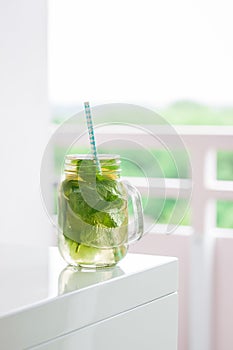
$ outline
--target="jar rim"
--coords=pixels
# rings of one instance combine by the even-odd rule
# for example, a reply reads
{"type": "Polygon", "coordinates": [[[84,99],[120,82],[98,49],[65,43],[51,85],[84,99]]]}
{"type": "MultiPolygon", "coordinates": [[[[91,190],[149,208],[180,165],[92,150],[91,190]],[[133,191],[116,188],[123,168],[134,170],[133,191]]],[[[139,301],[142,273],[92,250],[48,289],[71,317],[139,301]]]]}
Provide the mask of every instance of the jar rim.
{"type": "MultiPolygon", "coordinates": [[[[92,154],[70,154],[65,156],[64,169],[65,174],[69,175],[80,174],[84,172],[87,174],[91,174],[97,169],[94,157],[92,154]]],[[[106,174],[120,176],[121,170],[120,166],[121,162],[120,156],[116,154],[99,154],[98,157],[100,164],[102,174],[106,174]]]]}
{"type": "MultiPolygon", "coordinates": [[[[94,160],[94,156],[91,154],[69,154],[65,156],[65,159],[70,160],[94,160]]],[[[98,154],[98,158],[100,161],[103,160],[119,159],[120,157],[120,155],[116,154],[98,154]]]]}

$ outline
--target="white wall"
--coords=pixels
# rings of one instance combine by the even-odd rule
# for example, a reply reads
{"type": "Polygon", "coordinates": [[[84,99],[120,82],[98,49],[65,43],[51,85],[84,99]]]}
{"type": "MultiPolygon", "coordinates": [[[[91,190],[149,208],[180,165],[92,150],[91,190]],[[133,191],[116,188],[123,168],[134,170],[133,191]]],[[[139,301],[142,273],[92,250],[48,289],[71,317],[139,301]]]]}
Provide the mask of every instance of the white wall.
{"type": "Polygon", "coordinates": [[[41,204],[39,183],[40,165],[41,157],[48,138],[49,111],[48,107],[47,88],[47,15],[46,0],[0,0],[0,114],[1,118],[0,137],[0,156],[1,172],[0,178],[1,184],[0,207],[0,242],[34,244],[46,243],[52,237],[51,226],[41,204]]]}

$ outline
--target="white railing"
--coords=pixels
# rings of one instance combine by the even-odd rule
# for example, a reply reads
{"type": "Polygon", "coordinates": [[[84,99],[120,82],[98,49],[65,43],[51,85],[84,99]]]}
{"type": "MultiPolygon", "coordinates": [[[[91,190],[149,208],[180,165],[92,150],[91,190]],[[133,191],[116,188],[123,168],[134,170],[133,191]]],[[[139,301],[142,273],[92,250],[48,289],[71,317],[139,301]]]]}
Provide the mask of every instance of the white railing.
{"type": "MultiPolygon", "coordinates": [[[[177,198],[178,194],[182,198],[187,198],[190,194],[190,188],[193,187],[191,204],[192,224],[195,234],[201,234],[205,232],[207,228],[214,230],[215,234],[220,233],[215,228],[216,217],[214,201],[219,200],[233,200],[233,181],[217,181],[216,176],[216,172],[217,166],[216,162],[218,150],[224,150],[233,151],[233,126],[175,126],[174,128],[184,143],[189,153],[192,170],[192,179],[173,179],[167,178],[163,179],[153,178],[147,179],[136,177],[131,177],[130,180],[139,190],[143,194],[148,194],[148,181],[150,184],[150,195],[154,195],[158,196],[163,193],[165,187],[167,198],[177,198]]],[[[111,142],[112,144],[116,141],[118,149],[125,148],[125,142],[127,139],[127,149],[134,148],[136,142],[149,148],[158,149],[165,148],[158,138],[148,137],[148,133],[140,129],[123,126],[113,126],[100,127],[96,129],[96,136],[99,144],[111,142]],[[122,142],[117,142],[122,139],[122,142]]],[[[75,131],[73,125],[67,125],[59,134],[59,127],[56,132],[57,136],[56,145],[70,147],[70,140],[75,139],[75,131]]],[[[171,132],[166,126],[159,127],[155,126],[149,126],[149,130],[155,131],[156,136],[158,133],[163,134],[163,139],[171,146],[177,147],[177,135],[171,132]]],[[[89,147],[88,137],[84,135],[77,143],[77,145],[89,147]]],[[[230,230],[221,230],[221,235],[230,230]]]]}
{"type": "MultiPolygon", "coordinates": [[[[176,126],[175,130],[183,141],[189,153],[192,170],[192,179],[162,179],[154,178],[150,180],[150,195],[159,195],[165,189],[167,198],[177,198],[178,192],[180,197],[187,198],[190,194],[190,189],[192,186],[191,214],[192,220],[192,230],[190,230],[192,239],[190,262],[191,269],[190,274],[190,305],[189,338],[190,350],[211,350],[211,328],[213,287],[212,289],[213,267],[213,252],[214,240],[216,236],[221,237],[227,236],[233,238],[233,230],[216,229],[216,200],[233,200],[233,181],[217,181],[216,177],[217,167],[217,151],[224,150],[233,151],[233,126],[176,126]],[[195,338],[199,340],[197,349],[195,338]]],[[[123,140],[117,143],[118,148],[125,148],[124,140],[127,140],[127,148],[134,147],[135,141],[149,148],[159,149],[163,148],[163,144],[157,138],[149,137],[147,133],[140,129],[134,129],[124,126],[96,128],[96,136],[99,144],[123,140]]],[[[75,139],[75,131],[72,125],[68,125],[61,133],[57,129],[57,145],[69,147],[71,139],[75,139]]],[[[159,132],[163,135],[163,139],[171,146],[177,147],[177,136],[165,127],[160,127],[159,132]]],[[[137,187],[142,194],[147,194],[148,184],[144,178],[130,178],[131,182],[137,187]]],[[[88,138],[83,137],[79,145],[88,147],[88,138]]],[[[154,129],[157,136],[158,130],[157,126],[150,127],[150,131],[154,129]]],[[[174,234],[179,233],[179,227],[174,234]]]]}

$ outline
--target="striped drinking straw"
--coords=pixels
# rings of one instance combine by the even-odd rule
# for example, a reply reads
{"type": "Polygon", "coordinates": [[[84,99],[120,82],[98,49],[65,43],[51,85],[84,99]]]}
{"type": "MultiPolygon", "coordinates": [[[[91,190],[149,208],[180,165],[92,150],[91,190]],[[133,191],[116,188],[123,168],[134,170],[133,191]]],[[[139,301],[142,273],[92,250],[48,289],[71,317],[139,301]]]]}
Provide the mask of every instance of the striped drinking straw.
{"type": "Polygon", "coordinates": [[[93,156],[95,164],[99,173],[101,174],[101,168],[97,153],[96,143],[95,140],[94,129],[92,119],[89,102],[84,102],[84,106],[85,110],[86,120],[88,129],[89,137],[91,148],[91,152],[93,156]]]}

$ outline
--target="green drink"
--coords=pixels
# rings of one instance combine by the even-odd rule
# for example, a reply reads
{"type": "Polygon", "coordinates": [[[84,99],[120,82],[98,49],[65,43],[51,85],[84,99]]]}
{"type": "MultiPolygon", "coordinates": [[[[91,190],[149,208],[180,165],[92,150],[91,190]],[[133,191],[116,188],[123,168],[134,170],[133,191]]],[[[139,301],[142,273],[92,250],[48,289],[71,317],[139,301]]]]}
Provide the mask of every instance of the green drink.
{"type": "Polygon", "coordinates": [[[60,186],[59,193],[58,221],[59,225],[59,237],[58,242],[60,252],[63,257],[70,265],[96,267],[110,266],[115,264],[125,256],[127,252],[128,242],[128,194],[126,186],[120,181],[120,161],[119,156],[113,155],[99,155],[101,170],[101,174],[98,173],[92,156],[82,155],[68,155],[65,161],[65,176],[60,186]]]}

